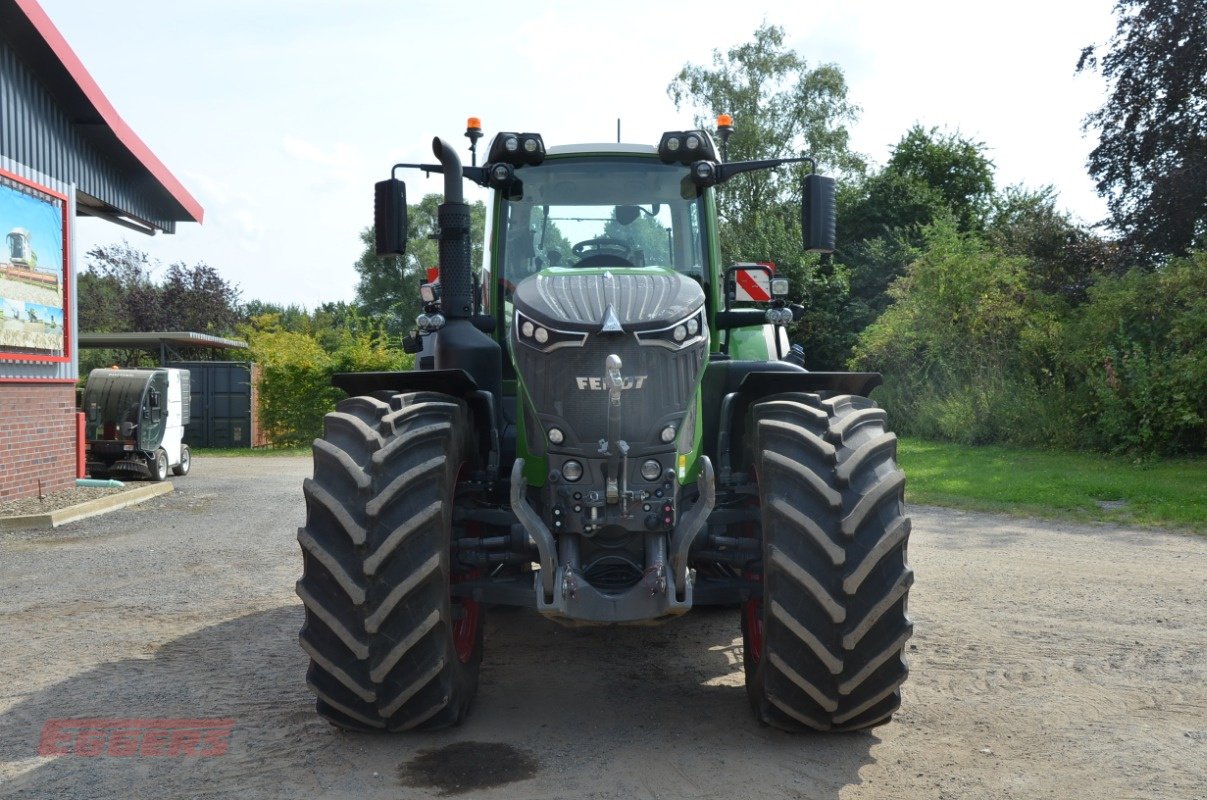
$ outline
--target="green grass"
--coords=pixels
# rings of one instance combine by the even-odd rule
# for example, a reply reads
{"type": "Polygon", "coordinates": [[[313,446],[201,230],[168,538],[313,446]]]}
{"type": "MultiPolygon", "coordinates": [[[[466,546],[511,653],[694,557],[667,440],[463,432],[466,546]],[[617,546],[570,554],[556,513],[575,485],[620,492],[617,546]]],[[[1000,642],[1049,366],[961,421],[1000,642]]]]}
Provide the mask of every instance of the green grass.
{"type": "Polygon", "coordinates": [[[192,455],[196,457],[270,457],[293,456],[309,456],[311,452],[310,445],[293,448],[287,447],[233,448],[192,448],[192,455]]]}
{"type": "Polygon", "coordinates": [[[1207,533],[1207,459],[1182,459],[1140,463],[1100,454],[1053,452],[994,446],[972,447],[902,437],[899,446],[899,461],[907,476],[907,501],[912,502],[1011,514],[1137,525],[1173,527],[1207,533]],[[1120,506],[1103,508],[1100,503],[1120,506]]]}
{"type": "MultiPolygon", "coordinates": [[[[1134,525],[1171,527],[1207,532],[1207,459],[1185,459],[1138,463],[1127,459],[1097,454],[1054,452],[994,446],[973,447],[903,437],[899,444],[899,462],[907,474],[907,498],[909,502],[1010,514],[1134,525]],[[1102,508],[1099,502],[1120,503],[1120,508],[1102,508]]],[[[290,448],[218,448],[193,450],[195,457],[253,457],[310,456],[310,447],[290,448]]]]}

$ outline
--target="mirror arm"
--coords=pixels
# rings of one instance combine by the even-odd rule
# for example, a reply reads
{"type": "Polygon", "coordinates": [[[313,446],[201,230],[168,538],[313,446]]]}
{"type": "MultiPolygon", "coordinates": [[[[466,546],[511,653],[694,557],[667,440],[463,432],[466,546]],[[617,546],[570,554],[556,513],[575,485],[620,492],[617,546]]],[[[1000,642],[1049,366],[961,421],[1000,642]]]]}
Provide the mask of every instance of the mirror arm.
{"type": "Polygon", "coordinates": [[[801,157],[797,158],[782,158],[723,163],[716,166],[717,184],[724,182],[735,175],[752,171],[777,167],[785,164],[802,163],[809,163],[811,173],[816,173],[816,161],[810,157],[801,157]]]}
{"type": "MultiPolygon", "coordinates": [[[[391,171],[391,179],[397,179],[397,169],[417,169],[423,171],[427,177],[433,174],[444,175],[444,167],[439,164],[423,164],[400,163],[393,165],[391,171]]],[[[474,167],[462,167],[462,172],[464,177],[482,186],[487,186],[487,175],[485,167],[474,167]]]]}

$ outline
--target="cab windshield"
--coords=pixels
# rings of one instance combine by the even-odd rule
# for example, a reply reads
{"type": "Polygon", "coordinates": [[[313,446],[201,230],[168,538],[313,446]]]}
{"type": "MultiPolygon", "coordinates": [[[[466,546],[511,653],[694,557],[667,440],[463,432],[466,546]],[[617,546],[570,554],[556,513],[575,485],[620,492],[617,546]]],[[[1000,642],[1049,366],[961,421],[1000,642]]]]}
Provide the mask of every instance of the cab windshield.
{"type": "Polygon", "coordinates": [[[573,159],[551,159],[539,166],[516,171],[519,184],[502,204],[500,243],[503,287],[506,299],[517,282],[547,267],[590,268],[622,267],[671,268],[704,281],[706,274],[706,249],[702,227],[703,201],[685,165],[667,165],[650,158],[597,157],[573,159]]]}

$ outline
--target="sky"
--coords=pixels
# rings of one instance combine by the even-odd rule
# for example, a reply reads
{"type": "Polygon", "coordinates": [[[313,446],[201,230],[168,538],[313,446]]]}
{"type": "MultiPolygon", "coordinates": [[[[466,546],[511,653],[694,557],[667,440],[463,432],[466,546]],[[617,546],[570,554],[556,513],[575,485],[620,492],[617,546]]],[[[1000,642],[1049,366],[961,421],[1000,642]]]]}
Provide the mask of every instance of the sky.
{"type": "MultiPolygon", "coordinates": [[[[811,64],[837,63],[848,81],[848,98],[863,110],[850,129],[852,147],[879,166],[911,125],[935,126],[984,143],[999,185],[1055,186],[1061,206],[1083,222],[1094,223],[1107,214],[1084,165],[1096,141],[1080,129],[1085,116],[1105,101],[1105,85],[1095,73],[1074,74],[1082,47],[1106,43],[1114,29],[1111,0],[1013,0],[1009,2],[763,0],[755,3],[541,0],[503,2],[399,0],[207,0],[203,3],[154,0],[38,0],[119,113],[205,208],[204,224],[179,223],[175,234],[150,237],[92,218],[78,221],[78,252],[125,239],[164,264],[206,262],[242,289],[242,298],[304,305],[354,299],[362,231],[372,223],[373,186],[397,162],[432,162],[431,138],[438,135],[462,148],[466,117],[481,117],[487,137],[500,130],[539,131],[547,144],[614,141],[619,117],[624,140],[656,144],[662,131],[690,127],[692,111],[676,110],[665,89],[685,63],[708,64],[713,53],[748,41],[763,21],[784,27],[788,44],[811,64]]],[[[410,198],[442,190],[439,176],[406,173],[410,198]]]]}

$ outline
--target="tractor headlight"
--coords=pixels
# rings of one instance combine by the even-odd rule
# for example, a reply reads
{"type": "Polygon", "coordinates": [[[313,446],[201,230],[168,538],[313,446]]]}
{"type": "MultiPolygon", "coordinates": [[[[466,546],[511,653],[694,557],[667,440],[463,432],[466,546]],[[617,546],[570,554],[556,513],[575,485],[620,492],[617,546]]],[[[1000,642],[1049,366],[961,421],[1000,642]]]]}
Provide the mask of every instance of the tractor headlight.
{"type": "Polygon", "coordinates": [[[642,478],[649,482],[654,482],[661,476],[662,470],[661,464],[657,460],[651,459],[642,463],[641,470],[641,474],[642,478]]]}
{"type": "Polygon", "coordinates": [[[501,162],[517,167],[539,165],[545,159],[546,151],[541,135],[534,133],[501,132],[496,135],[489,146],[487,164],[496,165],[501,162]]]}
{"type": "Polygon", "coordinates": [[[563,463],[561,472],[564,479],[570,482],[577,482],[583,477],[583,468],[580,462],[573,460],[569,460],[563,463]]]}
{"type": "Polygon", "coordinates": [[[550,442],[555,445],[559,445],[563,443],[564,439],[564,433],[558,428],[550,428],[548,432],[548,438],[550,442]]]}
{"type": "Polygon", "coordinates": [[[692,130],[688,131],[670,131],[663,133],[658,146],[658,153],[664,164],[677,162],[687,164],[701,160],[715,162],[719,161],[715,145],[710,135],[702,130],[692,130]]]}
{"type": "Polygon", "coordinates": [[[543,352],[548,352],[565,347],[581,347],[585,341],[588,334],[584,332],[573,332],[561,331],[538,324],[527,318],[523,314],[516,312],[513,319],[514,337],[515,341],[524,345],[543,352]]]}
{"type": "Polygon", "coordinates": [[[657,345],[677,350],[694,344],[707,334],[706,324],[703,308],[665,328],[653,331],[637,332],[638,341],[644,345],[657,345]]]}
{"type": "Polygon", "coordinates": [[[674,440],[676,433],[676,429],[674,425],[668,425],[660,432],[660,438],[663,443],[669,443],[674,440]]]}

